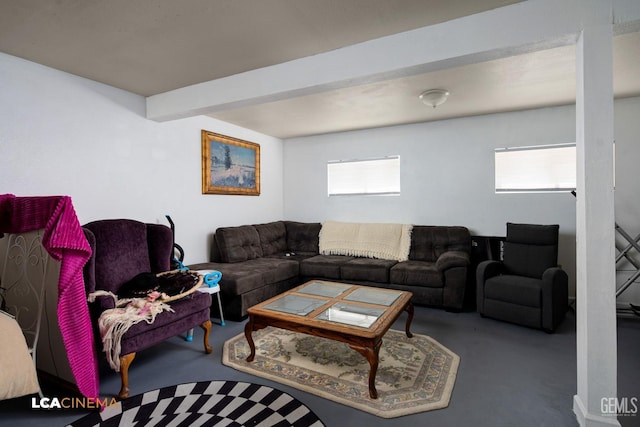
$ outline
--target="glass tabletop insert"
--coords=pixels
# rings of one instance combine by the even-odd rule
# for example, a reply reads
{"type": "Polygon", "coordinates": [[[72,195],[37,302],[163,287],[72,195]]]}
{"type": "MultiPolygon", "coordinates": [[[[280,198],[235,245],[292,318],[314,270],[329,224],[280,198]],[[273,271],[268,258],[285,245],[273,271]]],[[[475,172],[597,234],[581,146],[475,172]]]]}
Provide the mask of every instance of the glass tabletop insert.
{"type": "Polygon", "coordinates": [[[343,299],[346,300],[374,304],[378,305],[391,306],[396,299],[402,294],[400,291],[391,291],[368,288],[359,288],[343,299]]]}
{"type": "Polygon", "coordinates": [[[317,308],[327,303],[328,300],[304,297],[295,295],[286,295],[264,306],[264,309],[305,316],[317,308]]]}
{"type": "Polygon", "coordinates": [[[341,303],[336,303],[323,312],[316,316],[317,319],[330,321],[354,326],[358,326],[368,328],[385,312],[386,309],[369,307],[365,307],[353,304],[341,303]]]}
{"type": "Polygon", "coordinates": [[[296,292],[301,293],[325,297],[334,298],[340,295],[351,287],[351,285],[333,283],[319,282],[314,282],[305,286],[301,289],[296,292]]]}

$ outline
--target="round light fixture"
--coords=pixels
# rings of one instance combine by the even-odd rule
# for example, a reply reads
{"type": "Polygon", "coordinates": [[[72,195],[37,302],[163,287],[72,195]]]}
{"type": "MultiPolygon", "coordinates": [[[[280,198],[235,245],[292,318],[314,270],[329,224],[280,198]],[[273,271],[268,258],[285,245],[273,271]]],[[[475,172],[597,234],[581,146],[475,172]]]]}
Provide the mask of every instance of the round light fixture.
{"type": "Polygon", "coordinates": [[[419,95],[420,100],[426,105],[435,108],[439,105],[443,104],[447,100],[450,93],[446,90],[442,89],[431,89],[425,91],[419,95]]]}

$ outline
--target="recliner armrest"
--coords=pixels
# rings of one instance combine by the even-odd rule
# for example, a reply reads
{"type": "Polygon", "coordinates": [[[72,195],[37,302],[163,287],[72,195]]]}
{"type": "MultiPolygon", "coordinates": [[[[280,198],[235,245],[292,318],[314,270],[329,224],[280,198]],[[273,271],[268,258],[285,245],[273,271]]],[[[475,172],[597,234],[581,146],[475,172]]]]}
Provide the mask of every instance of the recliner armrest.
{"type": "Polygon", "coordinates": [[[543,274],[542,279],[544,282],[552,284],[559,283],[563,283],[567,275],[567,274],[562,268],[558,267],[552,267],[545,270],[543,274]]]}
{"type": "MultiPolygon", "coordinates": [[[[544,271],[542,278],[542,289],[543,297],[547,295],[556,297],[559,294],[563,294],[567,292],[568,282],[568,276],[566,272],[559,267],[551,267],[544,271]]],[[[568,294],[566,298],[568,303],[568,294]]]]}
{"type": "Polygon", "coordinates": [[[442,254],[436,261],[435,265],[437,270],[441,272],[450,268],[457,267],[465,267],[469,266],[470,262],[470,257],[466,252],[460,251],[447,251],[442,254]]]}
{"type": "Polygon", "coordinates": [[[496,276],[500,274],[504,271],[504,266],[502,262],[497,260],[486,260],[479,263],[476,272],[476,279],[478,284],[483,284],[486,279],[496,276]]]}
{"type": "Polygon", "coordinates": [[[485,281],[490,278],[498,275],[504,271],[504,266],[502,262],[497,260],[487,260],[479,263],[476,270],[476,310],[482,315],[484,315],[484,304],[485,300],[484,293],[484,289],[485,281]]]}
{"type": "Polygon", "coordinates": [[[553,267],[545,270],[542,277],[542,300],[543,308],[542,329],[548,332],[553,332],[564,316],[568,306],[568,276],[566,272],[559,267],[553,267]]]}

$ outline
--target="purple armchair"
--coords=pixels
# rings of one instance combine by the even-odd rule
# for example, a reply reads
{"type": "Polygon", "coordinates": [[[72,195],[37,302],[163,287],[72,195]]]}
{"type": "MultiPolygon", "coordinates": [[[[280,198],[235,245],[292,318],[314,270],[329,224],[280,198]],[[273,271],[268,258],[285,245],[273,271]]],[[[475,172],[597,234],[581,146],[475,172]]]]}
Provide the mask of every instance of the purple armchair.
{"type": "MultiPolygon", "coordinates": [[[[100,290],[109,291],[117,295],[119,288],[140,273],[159,273],[169,270],[171,257],[173,252],[173,238],[171,230],[167,226],[156,224],[147,224],[133,220],[123,219],[95,221],[84,225],[83,230],[94,253],[84,267],[84,275],[87,294],[100,290]]],[[[148,348],[199,325],[204,329],[204,344],[206,353],[211,353],[212,349],[208,343],[211,326],[210,314],[211,296],[205,293],[195,292],[186,297],[171,302],[170,306],[175,312],[165,311],[157,315],[153,323],[149,324],[143,321],[134,325],[122,336],[120,356],[120,372],[122,384],[118,397],[122,399],[129,397],[128,369],[137,352],[148,348]]],[[[103,310],[114,308],[114,299],[109,297],[97,297],[94,303],[89,304],[94,326],[103,310]]],[[[97,348],[102,348],[100,341],[97,348]]]]}

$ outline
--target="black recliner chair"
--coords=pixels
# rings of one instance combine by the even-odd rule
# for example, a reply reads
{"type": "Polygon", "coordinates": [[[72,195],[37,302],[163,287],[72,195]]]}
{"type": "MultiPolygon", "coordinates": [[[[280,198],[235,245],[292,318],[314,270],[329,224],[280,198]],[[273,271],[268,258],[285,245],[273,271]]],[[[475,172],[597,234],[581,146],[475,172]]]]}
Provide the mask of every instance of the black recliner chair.
{"type": "Polygon", "coordinates": [[[552,333],[564,318],[568,307],[568,276],[557,264],[559,225],[540,225],[507,223],[507,234],[503,250],[503,261],[490,260],[482,262],[478,265],[476,273],[477,285],[477,310],[483,316],[540,329],[552,333]]]}

